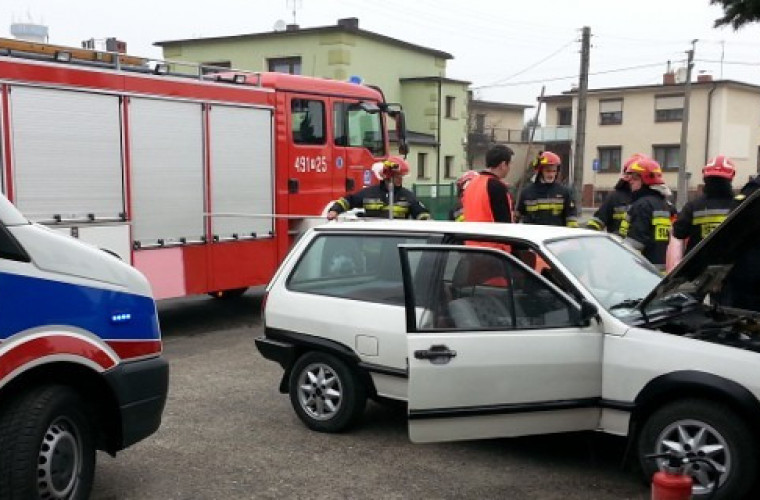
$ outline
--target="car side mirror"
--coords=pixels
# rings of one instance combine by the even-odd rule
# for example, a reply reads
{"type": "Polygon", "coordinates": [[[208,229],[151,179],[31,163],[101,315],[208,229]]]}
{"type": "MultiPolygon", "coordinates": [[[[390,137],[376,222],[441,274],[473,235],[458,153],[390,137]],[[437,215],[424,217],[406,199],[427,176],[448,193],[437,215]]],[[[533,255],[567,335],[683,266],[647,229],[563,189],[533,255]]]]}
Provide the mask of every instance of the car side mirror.
{"type": "Polygon", "coordinates": [[[586,299],[582,299],[580,305],[580,321],[583,326],[589,326],[591,319],[592,319],[598,316],[598,307],[586,299]]]}

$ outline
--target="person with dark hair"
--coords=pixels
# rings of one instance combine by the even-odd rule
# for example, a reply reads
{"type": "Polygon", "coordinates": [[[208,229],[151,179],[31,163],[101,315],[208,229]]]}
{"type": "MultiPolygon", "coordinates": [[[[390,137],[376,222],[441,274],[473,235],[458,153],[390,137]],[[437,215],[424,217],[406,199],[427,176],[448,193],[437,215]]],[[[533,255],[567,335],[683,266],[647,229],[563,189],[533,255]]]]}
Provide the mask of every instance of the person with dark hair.
{"type": "Polygon", "coordinates": [[[723,155],[718,155],[707,163],[702,170],[704,182],[703,194],[694,200],[686,202],[673,225],[673,234],[677,239],[686,240],[686,254],[690,251],[716,227],[725,220],[735,204],[732,183],[736,171],[732,161],[723,155]]]}
{"type": "Polygon", "coordinates": [[[479,175],[472,178],[464,191],[462,202],[464,213],[464,220],[470,222],[499,222],[506,223],[513,222],[513,201],[507,185],[503,180],[509,172],[511,160],[514,153],[509,147],[502,145],[495,145],[486,152],[486,169],[482,170],[479,175]]]}
{"type": "Polygon", "coordinates": [[[667,199],[671,192],[665,184],[660,165],[653,159],[644,156],[640,156],[629,161],[625,172],[628,176],[632,192],[632,201],[626,216],[620,227],[620,235],[625,238],[624,242],[631,247],[639,252],[661,271],[665,270],[667,248],[669,243],[671,226],[671,218],[676,211],[667,199]]]}
{"type": "Polygon", "coordinates": [[[558,181],[560,162],[559,155],[549,151],[545,151],[538,154],[532,165],[536,172],[535,181],[524,188],[520,194],[517,209],[518,216],[521,222],[529,224],[535,224],[574,227],[578,227],[577,212],[576,205],[571,190],[558,181]]]}

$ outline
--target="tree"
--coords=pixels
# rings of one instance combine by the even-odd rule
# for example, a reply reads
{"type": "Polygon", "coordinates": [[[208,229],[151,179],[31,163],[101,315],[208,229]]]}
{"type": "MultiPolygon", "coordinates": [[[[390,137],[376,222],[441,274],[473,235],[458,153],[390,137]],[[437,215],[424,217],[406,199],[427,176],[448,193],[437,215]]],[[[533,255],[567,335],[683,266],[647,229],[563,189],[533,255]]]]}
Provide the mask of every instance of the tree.
{"type": "Polygon", "coordinates": [[[760,21],[760,0],[710,0],[711,5],[717,4],[722,6],[724,13],[723,17],[716,19],[715,23],[715,27],[720,27],[730,25],[736,30],[749,23],[760,21]]]}

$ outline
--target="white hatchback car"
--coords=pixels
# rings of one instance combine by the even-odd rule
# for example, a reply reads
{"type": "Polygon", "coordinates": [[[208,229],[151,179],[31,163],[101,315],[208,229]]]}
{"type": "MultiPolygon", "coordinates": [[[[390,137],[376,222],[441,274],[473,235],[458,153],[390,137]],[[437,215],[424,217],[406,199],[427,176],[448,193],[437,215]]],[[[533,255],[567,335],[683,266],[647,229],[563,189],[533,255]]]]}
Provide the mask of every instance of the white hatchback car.
{"type": "Polygon", "coordinates": [[[285,371],[279,391],[289,393],[295,413],[311,429],[330,433],[346,429],[361,416],[367,397],[407,402],[410,438],[416,442],[448,441],[585,430],[597,430],[628,437],[647,476],[666,463],[664,459],[648,460],[646,454],[667,452],[687,459],[696,497],[707,496],[717,487],[716,498],[744,498],[756,479],[760,425],[760,314],[717,305],[722,283],[731,277],[732,264],[748,249],[760,248],[760,198],[752,196],[663,281],[651,264],[610,235],[577,229],[525,225],[423,221],[372,221],[325,224],[306,233],[290,252],[266,290],[265,335],[255,341],[262,355],[281,364],[285,371]]]}

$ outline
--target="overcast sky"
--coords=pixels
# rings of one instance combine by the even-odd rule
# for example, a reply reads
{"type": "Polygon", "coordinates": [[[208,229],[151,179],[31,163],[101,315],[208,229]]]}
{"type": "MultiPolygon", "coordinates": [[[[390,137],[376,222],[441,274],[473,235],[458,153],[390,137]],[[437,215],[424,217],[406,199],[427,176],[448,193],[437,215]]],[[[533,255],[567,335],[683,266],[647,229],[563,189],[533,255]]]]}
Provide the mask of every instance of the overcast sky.
{"type": "MultiPolygon", "coordinates": [[[[580,28],[590,26],[592,35],[590,88],[659,83],[669,59],[676,66],[685,64],[686,51],[697,38],[695,72],[708,71],[716,78],[735,79],[760,85],[760,23],[739,30],[712,28],[713,22],[722,12],[720,7],[709,5],[709,0],[640,0],[629,2],[542,0],[512,1],[476,0],[296,0],[295,21],[302,27],[326,26],[343,17],[359,17],[361,28],[449,53],[455,57],[448,64],[447,77],[471,81],[479,99],[534,105],[543,83],[549,95],[566,91],[577,78],[580,62],[580,28]]],[[[133,0],[117,2],[86,0],[2,0],[0,36],[10,36],[10,23],[31,20],[49,25],[50,43],[78,46],[83,39],[114,37],[127,41],[129,54],[159,58],[162,52],[152,45],[154,41],[271,31],[278,19],[293,23],[293,0],[215,0],[207,2],[188,2],[184,0],[133,0]]]]}

